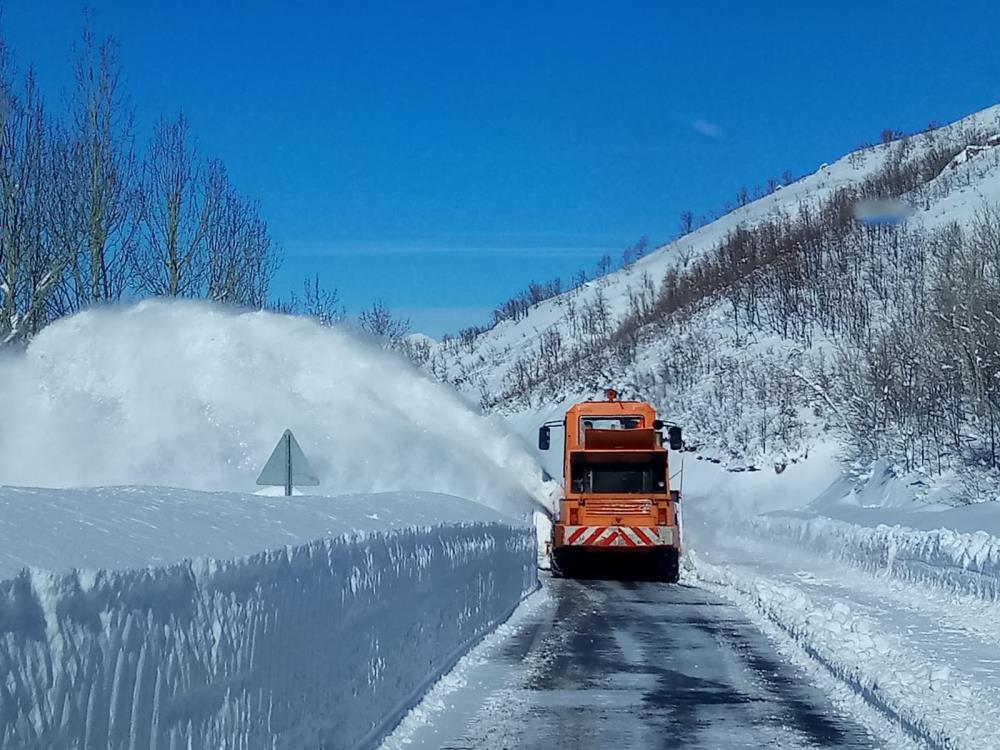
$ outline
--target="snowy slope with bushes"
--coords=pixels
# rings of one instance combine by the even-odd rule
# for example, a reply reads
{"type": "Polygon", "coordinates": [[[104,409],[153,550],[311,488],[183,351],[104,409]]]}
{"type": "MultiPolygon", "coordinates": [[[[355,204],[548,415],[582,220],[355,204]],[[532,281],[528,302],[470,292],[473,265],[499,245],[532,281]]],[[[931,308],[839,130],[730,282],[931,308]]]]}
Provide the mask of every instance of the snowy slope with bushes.
{"type": "Polygon", "coordinates": [[[1000,474],[1000,341],[995,310],[1000,308],[1000,127],[1000,105],[945,127],[858,151],[657,250],[623,269],[532,307],[520,320],[506,320],[472,339],[438,342],[426,367],[490,409],[507,415],[597,394],[608,384],[655,402],[668,417],[686,425],[690,445],[733,468],[783,467],[808,455],[810,448],[832,436],[843,445],[845,458],[863,463],[888,457],[926,482],[962,483],[955,502],[992,499],[1000,474]],[[876,199],[900,200],[912,213],[904,225],[864,224],[854,217],[859,206],[876,199]]]}

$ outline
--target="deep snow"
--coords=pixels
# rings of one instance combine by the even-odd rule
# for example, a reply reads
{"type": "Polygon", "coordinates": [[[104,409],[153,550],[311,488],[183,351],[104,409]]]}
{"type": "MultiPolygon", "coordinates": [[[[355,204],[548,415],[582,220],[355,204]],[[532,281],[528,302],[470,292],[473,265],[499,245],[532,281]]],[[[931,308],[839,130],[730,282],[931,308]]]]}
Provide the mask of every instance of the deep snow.
{"type": "MultiPolygon", "coordinates": [[[[735,602],[775,642],[786,657],[800,665],[837,704],[892,747],[992,748],[1000,731],[1000,578],[1000,509],[994,504],[957,507],[927,501],[934,498],[911,476],[898,476],[891,465],[881,461],[865,473],[845,470],[837,444],[827,441],[813,445],[808,458],[789,464],[781,473],[771,470],[734,472],[695,453],[685,453],[672,464],[678,470],[683,461],[684,578],[688,584],[704,587],[735,602]]],[[[529,438],[543,421],[557,417],[561,405],[541,412],[522,411],[507,418],[512,429],[529,438]]],[[[555,475],[561,474],[559,444],[536,457],[555,475]]]]}
{"type": "Polygon", "coordinates": [[[377,740],[468,647],[503,620],[536,584],[534,530],[476,503],[444,495],[400,493],[373,496],[269,498],[148,488],[98,490],[2,490],[4,554],[0,577],[0,747],[149,748],[367,747],[377,740]],[[226,557],[194,556],[220,550],[226,557]]]}
{"type": "Polygon", "coordinates": [[[995,624],[1000,618],[1000,514],[995,509],[935,507],[913,503],[914,489],[883,465],[864,478],[852,480],[841,474],[829,448],[779,474],[770,471],[731,473],[710,462],[690,462],[684,520],[689,552],[686,568],[690,580],[734,600],[776,637],[790,658],[822,667],[849,695],[840,699],[848,705],[858,698],[916,741],[938,748],[978,748],[991,746],[1000,730],[1000,675],[995,624]]]}
{"type": "MultiPolygon", "coordinates": [[[[531,533],[516,521],[486,514],[485,505],[526,520],[553,497],[524,441],[475,413],[456,394],[418,374],[396,357],[311,321],[264,313],[237,313],[198,303],[151,303],[88,311],[47,328],[23,353],[0,358],[5,429],[0,435],[0,484],[91,488],[74,490],[4,489],[5,517],[0,523],[0,642],[10,678],[0,683],[0,744],[59,736],[78,746],[295,746],[325,739],[348,747],[373,740],[457,654],[499,621],[534,584],[531,533]],[[349,499],[245,497],[272,445],[290,426],[320,475],[322,494],[357,493],[349,499]],[[447,493],[476,500],[475,508],[416,491],[447,493]],[[139,487],[93,489],[113,484],[185,487],[192,491],[139,487]]],[[[859,485],[842,477],[832,447],[811,444],[808,459],[783,471],[734,474],[687,456],[684,508],[691,579],[733,599],[777,638],[790,657],[817,668],[846,692],[845,706],[862,702],[895,728],[937,747],[988,747],[997,733],[1000,681],[995,665],[1000,526],[992,510],[916,509],[902,480],[877,471],[859,485]]],[[[614,318],[627,310],[629,288],[706,252],[729,230],[821,198],[880,167],[889,149],[879,146],[842,159],[649,255],[631,267],[571,293],[578,306],[603,294],[614,318]]],[[[566,332],[566,295],[540,304],[523,321],[502,323],[444,363],[469,398],[503,390],[510,367],[550,329],[566,332]]],[[[989,153],[978,151],[958,158],[911,221],[929,226],[968,218],[984,199],[1000,199],[1000,176],[989,153]]],[[[725,315],[716,307],[695,320],[724,355],[784,358],[791,353],[766,341],[738,351],[727,342],[725,315]]],[[[662,365],[672,353],[655,343],[637,353],[637,367],[622,377],[638,383],[641,367],[662,365]]],[[[515,430],[530,442],[538,423],[563,411],[551,404],[553,414],[512,414],[515,430]]],[[[972,124],[1000,128],[1000,107],[945,128],[944,135],[972,124]]],[[[564,395],[567,403],[595,391],[592,382],[564,395]]],[[[712,415],[691,408],[685,416],[710,427],[712,415]]]]}
{"type": "Polygon", "coordinates": [[[477,503],[438,493],[402,492],[325,497],[317,496],[271,497],[230,493],[208,493],[172,488],[140,487],[93,488],[60,490],[0,487],[0,581],[17,575],[24,567],[59,572],[74,570],[122,570],[166,566],[192,559],[237,559],[268,550],[305,544],[318,539],[427,528],[442,524],[475,524],[501,522],[513,525],[525,525],[477,503]]]}
{"type": "Polygon", "coordinates": [[[46,328],[24,351],[0,357],[0,396],[5,428],[0,434],[0,747],[133,748],[367,747],[377,741],[436,678],[537,586],[532,513],[543,509],[552,489],[520,439],[470,409],[453,391],[417,372],[403,359],[307,319],[186,302],[155,302],[83,312],[46,328]],[[319,496],[250,494],[262,466],[283,429],[291,428],[320,477],[319,496]]]}
{"type": "MultiPolygon", "coordinates": [[[[977,143],[903,201],[913,208],[908,224],[933,230],[952,222],[967,225],[984,204],[1000,202],[1000,106],[994,106],[929,134],[853,153],[654,252],[623,270],[532,307],[522,320],[502,322],[470,343],[441,342],[434,348],[431,369],[506,416],[513,429],[532,442],[539,423],[560,418],[568,404],[594,396],[607,386],[654,400],[663,417],[681,422],[703,458],[722,458],[734,467],[764,467],[763,471],[726,472],[724,466],[687,454],[683,501],[689,581],[730,597],[848,709],[862,713],[880,735],[940,748],[993,747],[1000,732],[1000,675],[995,622],[1000,621],[1000,514],[994,502],[960,509],[948,506],[994,496],[989,491],[970,493],[955,474],[896,476],[888,462],[878,462],[866,476],[847,472],[835,441],[841,412],[813,375],[836,350],[831,340],[796,343],[761,334],[745,340],[724,302],[703,306],[671,328],[638,340],[632,361],[584,376],[566,376],[557,389],[515,392],[519,365],[539,361],[547,338],[568,343],[582,310],[600,301],[614,325],[628,312],[629,296],[676,268],[711,250],[728,231],[767,220],[776,210],[792,215],[802,206],[816,206],[836,189],[872,175],[904,148],[919,152],[935,140],[961,142],[975,129],[977,143]],[[675,359],[700,353],[709,361],[686,387],[668,385],[658,374],[675,359]],[[772,427],[781,408],[793,413],[791,437],[775,441],[772,427]],[[813,400],[779,403],[791,385],[808,390],[813,400]]],[[[560,474],[558,445],[549,454],[536,456],[554,476],[560,474]]]]}

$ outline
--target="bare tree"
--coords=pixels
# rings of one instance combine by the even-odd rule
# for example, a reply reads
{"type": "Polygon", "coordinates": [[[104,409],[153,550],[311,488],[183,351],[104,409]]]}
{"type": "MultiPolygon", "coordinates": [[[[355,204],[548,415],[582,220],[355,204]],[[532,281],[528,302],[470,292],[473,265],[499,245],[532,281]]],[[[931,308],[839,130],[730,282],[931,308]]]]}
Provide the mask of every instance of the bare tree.
{"type": "Polygon", "coordinates": [[[605,252],[599,259],[596,265],[595,274],[595,278],[600,278],[605,276],[610,273],[613,266],[613,261],[611,255],[605,252]]]}
{"type": "Polygon", "coordinates": [[[121,85],[116,42],[111,37],[96,43],[88,15],[76,68],[76,80],[70,111],[70,173],[64,177],[72,181],[71,199],[82,242],[78,255],[72,262],[70,278],[74,308],[91,303],[118,300],[128,286],[133,265],[131,258],[135,248],[138,223],[137,198],[137,170],[134,150],[133,115],[121,85]]]}
{"type": "Polygon", "coordinates": [[[625,268],[642,258],[648,250],[649,242],[647,237],[643,236],[632,245],[626,248],[622,254],[622,267],[625,268]]]}
{"type": "MultiPolygon", "coordinates": [[[[96,40],[88,13],[80,44],[76,47],[75,80],[62,117],[48,117],[32,70],[16,76],[10,51],[0,38],[0,344],[27,339],[52,320],[95,303],[151,294],[205,296],[217,301],[259,308],[266,305],[270,283],[281,258],[256,203],[238,194],[220,162],[203,163],[195,153],[184,117],[159,121],[150,145],[148,163],[140,171],[135,151],[131,106],[125,93],[114,39],[96,40]]],[[[322,296],[315,286],[305,298],[322,296]]],[[[322,299],[308,308],[328,304],[322,299]]]]}
{"type": "Polygon", "coordinates": [[[46,136],[47,132],[46,118],[33,71],[29,69],[25,77],[23,99],[18,99],[13,90],[10,54],[0,42],[0,344],[21,340],[31,336],[47,323],[53,313],[53,298],[62,277],[69,254],[60,252],[50,238],[46,223],[46,203],[57,175],[52,173],[46,136]]]}
{"type": "MultiPolygon", "coordinates": [[[[215,301],[257,308],[265,306],[270,284],[280,260],[257,204],[246,200],[239,195],[230,181],[224,166],[220,161],[214,160],[206,167],[204,182],[205,247],[207,270],[208,298],[215,301]]],[[[331,294],[336,303],[336,291],[328,292],[320,288],[318,274],[311,288],[308,280],[304,283],[307,314],[325,319],[331,306],[325,303],[325,297],[331,294]]]]}
{"type": "Polygon", "coordinates": [[[161,119],[155,127],[142,187],[142,217],[143,243],[142,252],[134,256],[134,269],[140,290],[153,295],[199,297],[208,281],[206,237],[209,224],[221,208],[220,204],[207,202],[201,189],[202,171],[195,148],[191,143],[186,120],[182,114],[175,120],[161,119]]]}
{"type": "Polygon", "coordinates": [[[282,306],[285,312],[311,317],[324,325],[332,325],[345,321],[346,313],[340,301],[339,294],[336,288],[326,288],[322,284],[318,273],[312,278],[304,278],[301,298],[293,292],[287,305],[282,306]]]}
{"type": "Polygon", "coordinates": [[[410,326],[409,319],[397,318],[380,300],[375,302],[368,308],[362,311],[359,317],[359,324],[362,330],[371,335],[381,339],[389,346],[394,346],[409,332],[410,326]]]}
{"type": "Polygon", "coordinates": [[[694,217],[693,213],[689,208],[681,212],[679,229],[682,236],[689,234],[693,231],[694,225],[694,217]]]}

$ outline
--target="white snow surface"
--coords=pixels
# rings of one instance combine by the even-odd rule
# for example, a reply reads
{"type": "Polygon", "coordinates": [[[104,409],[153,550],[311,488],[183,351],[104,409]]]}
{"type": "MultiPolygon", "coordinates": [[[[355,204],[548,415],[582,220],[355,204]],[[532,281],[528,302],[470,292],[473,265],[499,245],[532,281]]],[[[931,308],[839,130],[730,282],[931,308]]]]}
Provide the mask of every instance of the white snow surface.
{"type": "Polygon", "coordinates": [[[54,571],[139,569],[176,564],[189,559],[234,559],[323,539],[449,525],[496,523],[524,525],[482,505],[448,495],[400,492],[329,497],[302,495],[289,498],[223,493],[208,493],[174,488],[126,487],[54,490],[50,489],[2,487],[0,493],[0,580],[14,577],[26,567],[54,571]]]}
{"type": "Polygon", "coordinates": [[[522,598],[537,586],[534,530],[479,504],[449,496],[422,493],[276,498],[143,487],[88,490],[0,489],[0,666],[0,747],[132,748],[372,747],[468,648],[508,616],[522,598]]]}
{"type": "Polygon", "coordinates": [[[371,493],[397,490],[441,492],[469,498],[510,513],[526,514],[549,496],[537,466],[520,441],[474,411],[449,388],[416,371],[402,358],[360,341],[344,330],[325,327],[308,319],[263,312],[239,312],[205,303],[149,301],[130,306],[91,309],[45,328],[22,353],[0,358],[0,393],[4,393],[4,430],[0,432],[0,485],[64,487],[77,486],[148,485],[245,492],[254,489],[256,477],[284,429],[291,428],[321,480],[319,494],[371,493]]]}
{"type": "MultiPolygon", "coordinates": [[[[846,474],[835,443],[819,442],[805,459],[789,464],[780,474],[773,470],[734,472],[689,452],[673,457],[672,468],[683,471],[682,519],[685,581],[708,588],[738,604],[788,658],[798,663],[834,701],[892,747],[973,748],[995,747],[1000,731],[1000,555],[1000,509],[995,503],[958,507],[928,501],[926,489],[915,484],[912,476],[898,476],[886,461],[859,477],[846,474]]],[[[512,429],[529,437],[541,422],[555,417],[558,409],[514,414],[508,419],[512,429]]],[[[538,457],[558,477],[559,445],[538,457]]]]}
{"type": "MultiPolygon", "coordinates": [[[[779,641],[783,651],[804,664],[852,713],[862,704],[868,709],[864,721],[893,748],[909,745],[940,748],[993,747],[1000,732],[1000,638],[995,634],[1000,615],[1000,513],[990,508],[948,508],[948,477],[916,486],[919,477],[897,478],[888,465],[876,465],[869,477],[846,476],[829,428],[806,413],[797,416],[802,431],[796,445],[747,446],[747,440],[774,417],[777,384],[760,379],[758,400],[740,401],[740,416],[712,402],[734,398],[723,378],[704,377],[682,392],[645,393],[657,383],[656,373],[689,347],[735,364],[728,372],[745,383],[755,364],[773,363],[824,395],[809,379],[811,358],[830,354],[831,342],[819,338],[807,347],[764,335],[744,342],[723,302],[696,311],[670,335],[651,335],[638,341],[633,363],[563,380],[559,391],[524,392],[517,367],[539,361],[548,337],[572,343],[581,311],[601,301],[613,325],[629,313],[630,297],[716,247],[728,232],[820,204],[838,189],[876,174],[895,153],[918,153],[933,143],[962,142],[974,130],[978,141],[915,193],[900,199],[914,210],[907,223],[932,229],[954,221],[965,224],[987,203],[1000,202],[1000,106],[994,106],[926,135],[865,149],[820,167],[814,173],[656,250],[627,268],[531,307],[523,319],[503,322],[469,342],[442,342],[434,347],[429,369],[505,415],[511,428],[530,442],[542,421],[561,418],[569,404],[597,395],[606,386],[657,400],[663,418],[679,421],[705,454],[727,460],[738,443],[763,471],[735,473],[688,455],[682,505],[688,568],[695,582],[730,597],[779,641]]],[[[554,477],[561,473],[558,436],[549,453],[535,456],[554,477]]]]}
{"type": "Polygon", "coordinates": [[[1000,730],[1000,641],[995,624],[1000,618],[1000,513],[994,508],[905,505],[915,490],[883,466],[858,482],[841,475],[828,445],[805,461],[790,466],[780,475],[770,471],[730,473],[709,462],[688,460],[684,507],[688,570],[696,583],[723,594],[777,630],[789,656],[820,667],[840,685],[918,743],[937,748],[991,748],[1000,730]]]}
{"type": "Polygon", "coordinates": [[[21,352],[0,357],[4,428],[0,433],[0,747],[87,748],[363,748],[372,746],[471,645],[502,622],[536,584],[534,513],[544,508],[552,489],[522,441],[395,355],[307,319],[260,312],[241,312],[203,303],[155,301],[86,311],[46,328],[21,352]],[[291,428],[320,478],[319,495],[252,494],[259,471],[285,428],[291,428]]]}
{"type": "MultiPolygon", "coordinates": [[[[405,750],[409,748],[428,748],[441,747],[456,724],[471,719],[481,707],[481,701],[492,690],[511,684],[510,667],[497,658],[532,615],[555,605],[547,590],[543,586],[522,603],[510,618],[468,652],[464,657],[425,694],[424,698],[407,713],[403,719],[379,746],[379,750],[405,750]],[[447,715],[448,723],[442,726],[440,722],[442,715],[447,715]]],[[[531,653],[519,667],[529,672],[539,666],[537,656],[531,653]]]]}

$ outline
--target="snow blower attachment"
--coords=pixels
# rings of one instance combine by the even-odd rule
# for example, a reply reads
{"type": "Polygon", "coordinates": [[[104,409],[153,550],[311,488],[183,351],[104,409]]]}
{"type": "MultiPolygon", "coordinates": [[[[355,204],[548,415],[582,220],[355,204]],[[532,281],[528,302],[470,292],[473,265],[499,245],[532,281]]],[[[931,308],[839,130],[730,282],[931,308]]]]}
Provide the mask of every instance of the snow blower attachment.
{"type": "MultiPolygon", "coordinates": [[[[552,567],[556,575],[642,578],[677,582],[680,552],[679,491],[671,489],[668,450],[664,445],[664,424],[649,403],[618,400],[617,392],[609,388],[605,401],[582,402],[571,407],[563,421],[545,423],[539,430],[538,449],[550,449],[552,427],[564,427],[564,493],[552,531],[552,567]]],[[[683,448],[681,428],[675,425],[667,430],[669,449],[677,452],[683,448]]]]}

